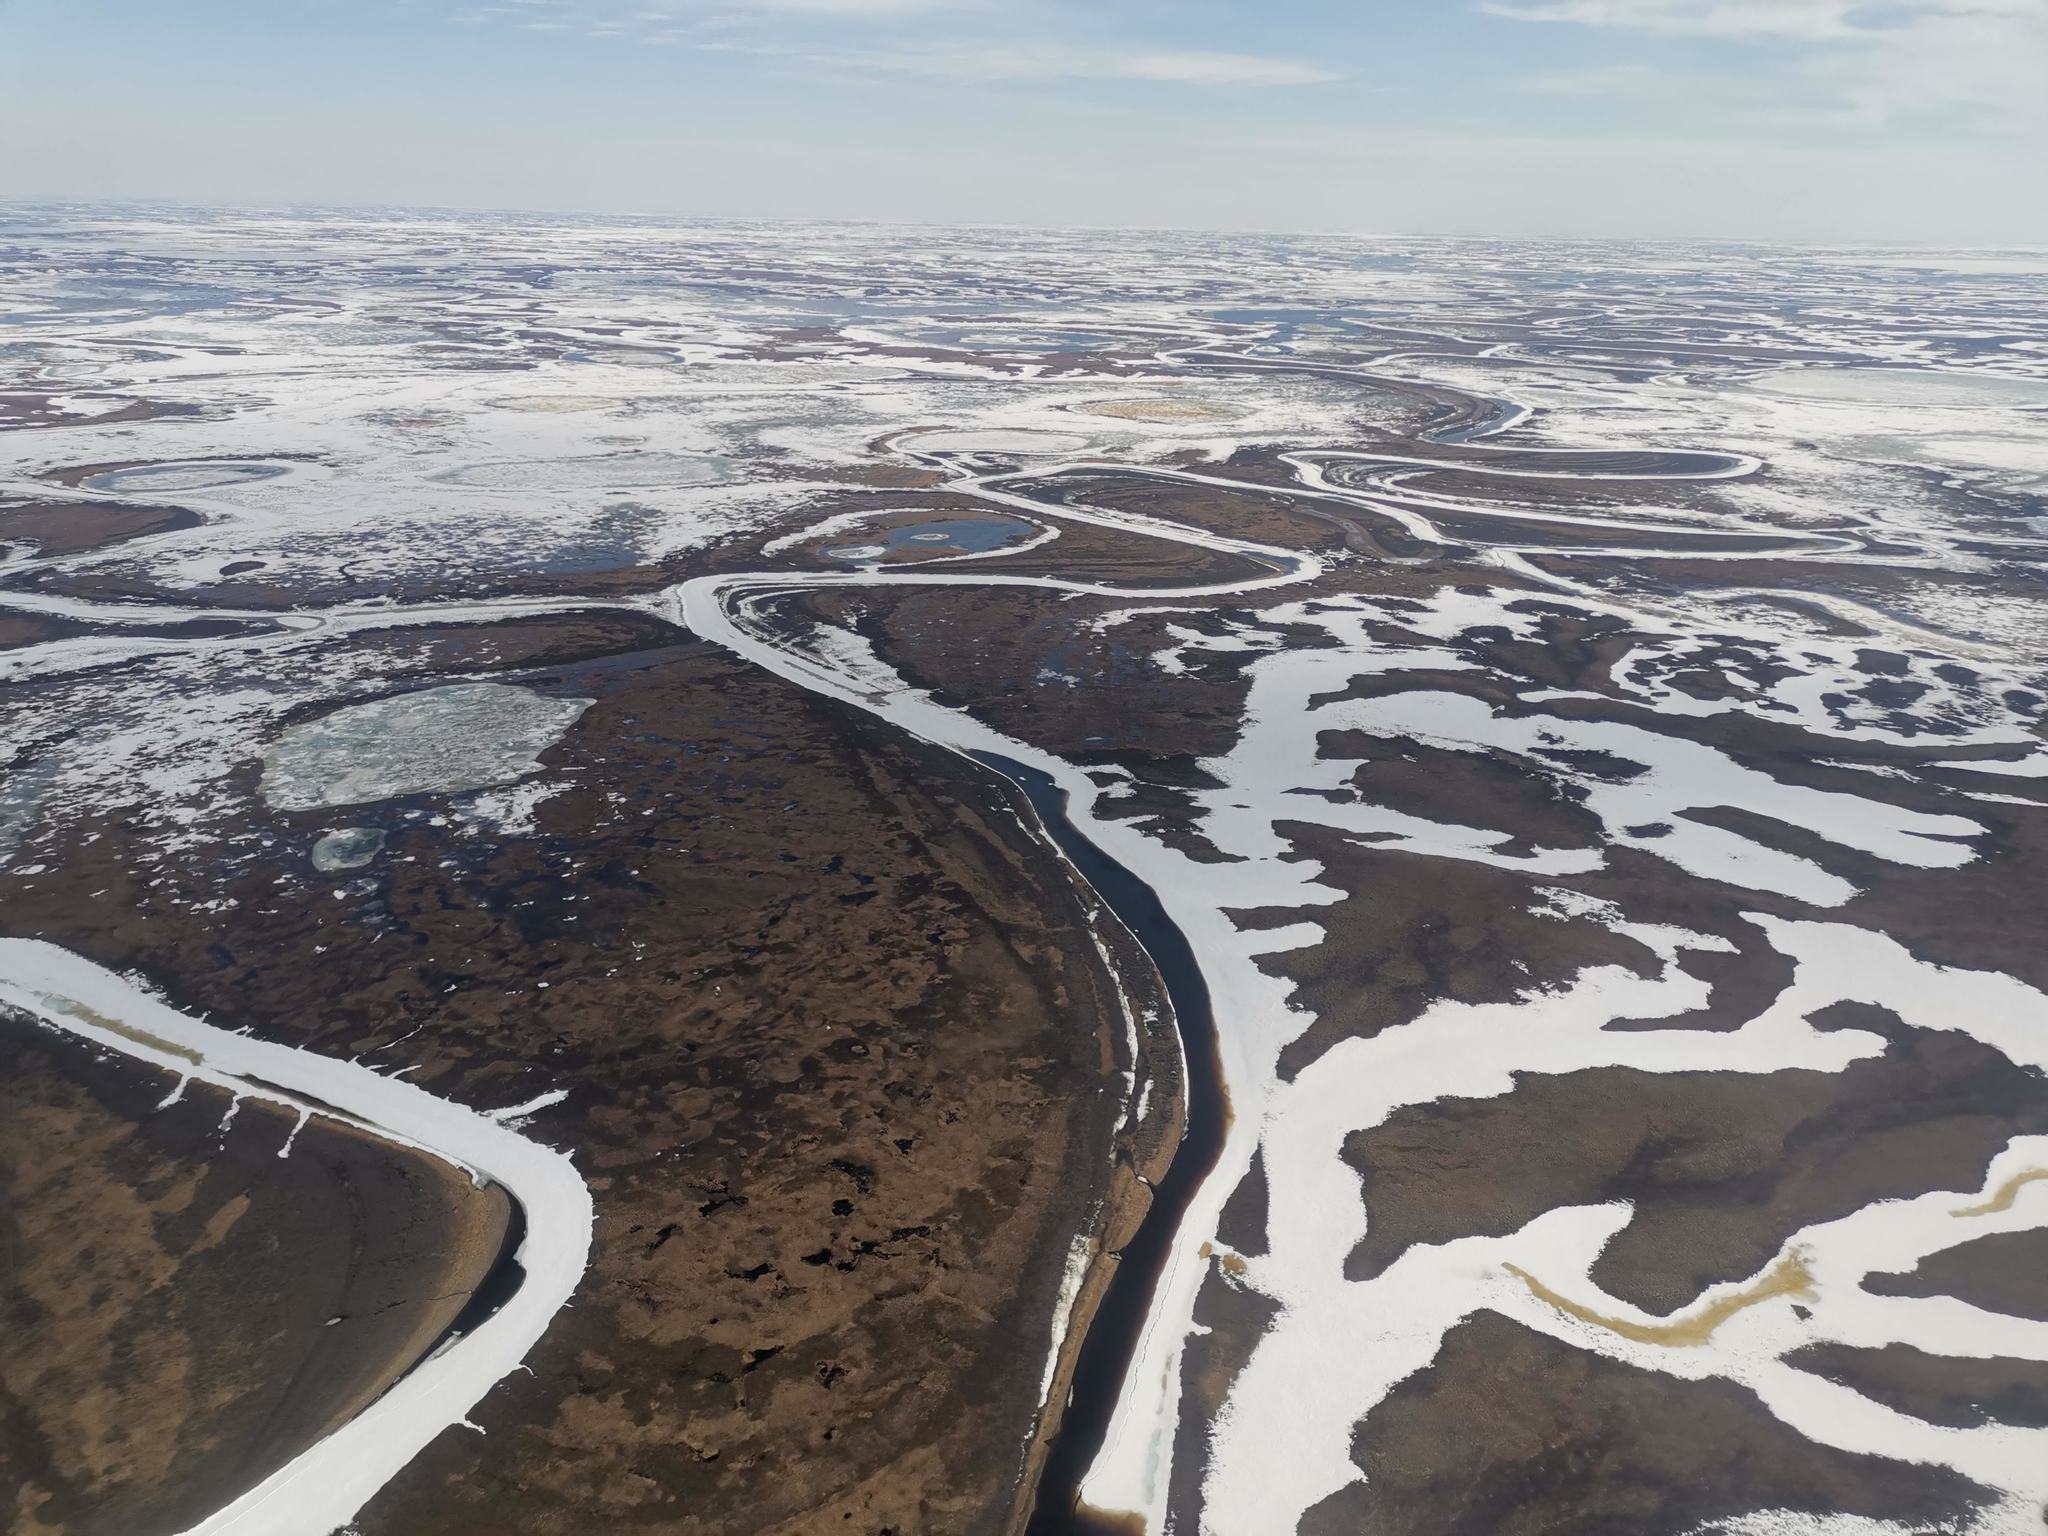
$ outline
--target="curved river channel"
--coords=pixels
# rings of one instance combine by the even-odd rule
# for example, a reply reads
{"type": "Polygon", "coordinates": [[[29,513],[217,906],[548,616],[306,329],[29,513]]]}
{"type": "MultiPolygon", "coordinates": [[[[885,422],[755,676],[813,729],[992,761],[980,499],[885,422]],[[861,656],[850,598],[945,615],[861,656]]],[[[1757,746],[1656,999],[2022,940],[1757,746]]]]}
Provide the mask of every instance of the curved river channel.
{"type": "Polygon", "coordinates": [[[346,1524],[369,1499],[444,1430],[463,1421],[490,1388],[523,1359],[575,1288],[586,1265],[594,1214],[588,1190],[568,1158],[501,1123],[541,1106],[547,1099],[485,1115],[363,1066],[222,1029],[181,1012],[130,980],[46,942],[0,938],[0,1003],[105,1049],[116,1050],[166,1072],[295,1114],[337,1120],[463,1169],[479,1182],[497,1183],[511,1196],[525,1227],[514,1258],[521,1278],[495,1311],[418,1363],[371,1406],[196,1526],[187,1536],[321,1536],[346,1524]]]}
{"type": "MultiPolygon", "coordinates": [[[[1257,1005],[1259,979],[1246,970],[1221,903],[1172,880],[1155,844],[1128,822],[1092,813],[1100,790],[1080,769],[935,702],[870,655],[804,648],[763,611],[770,599],[811,589],[898,586],[1028,587],[1154,603],[1225,597],[1314,580],[1326,567],[1319,557],[1132,514],[1045,502],[1010,485],[1090,468],[1239,492],[1282,492],[1393,521],[1437,545],[1454,544],[1427,521],[1432,498],[1402,495],[1398,477],[1431,468],[1498,475],[1713,478],[1749,472],[1754,460],[1695,453],[1662,468],[1545,464],[1527,449],[1492,460],[1470,441],[1516,420],[1514,407],[1476,400],[1424,441],[1456,450],[1456,459],[1333,452],[1284,456],[1296,480],[1279,488],[1187,470],[1076,460],[1024,471],[983,472],[953,454],[896,451],[947,476],[942,489],[1027,515],[1050,531],[1065,523],[1090,524],[1243,558],[1267,573],[1239,581],[1139,587],[965,570],[973,552],[907,568],[713,575],[686,581],[656,599],[656,612],[799,686],[859,707],[1011,780],[1030,801],[1047,837],[1146,949],[1166,986],[1186,1060],[1186,1133],[1079,1346],[1068,1406],[1044,1469],[1032,1531],[1041,1535],[1161,1522],[1166,1458],[1177,1410],[1180,1353],[1205,1265],[1197,1250],[1251,1153],[1252,1124],[1231,1117],[1227,1085],[1248,1071],[1232,1040],[1231,1017],[1257,1005]],[[1369,490],[1326,480],[1319,466],[1341,460],[1385,476],[1369,490]]],[[[181,1013],[136,984],[46,943],[0,939],[0,1000],[44,1022],[168,1071],[303,1115],[330,1116],[503,1185],[524,1219],[517,1288],[469,1332],[451,1338],[358,1416],[193,1529],[187,1536],[322,1536],[342,1526],[437,1435],[454,1425],[529,1352],[582,1277],[590,1246],[593,1202],[569,1158],[504,1123],[557,1097],[486,1114],[364,1067],[234,1033],[181,1013]]],[[[514,616],[646,603],[513,599],[244,616],[263,644],[300,645],[339,631],[431,623],[483,623],[514,616]]],[[[175,646],[252,643],[247,631],[227,641],[91,636],[17,650],[11,667],[62,669],[175,646]]],[[[136,605],[65,601],[68,616],[115,626],[163,617],[136,605]]],[[[1555,587],[1572,583],[1523,571],[1555,587]]]]}
{"type": "MultiPolygon", "coordinates": [[[[1117,1268],[1079,1346],[1069,1398],[1037,1489],[1033,1536],[1161,1528],[1178,1402],[1181,1352],[1206,1266],[1201,1247],[1251,1155],[1255,1125],[1230,1114],[1229,1083],[1254,1080],[1229,1021],[1258,1007],[1259,978],[1239,960],[1235,929],[1211,893],[1188,890],[1151,840],[1125,820],[1092,814],[1100,790],[1078,767],[1012,739],[911,687],[877,658],[834,647],[829,655],[802,647],[763,611],[770,599],[811,589],[875,586],[1022,586],[1156,603],[1239,594],[1314,580],[1326,567],[1319,557],[1131,514],[1039,500],[1009,486],[1089,468],[1238,492],[1285,490],[1339,508],[1392,520],[1433,545],[1453,545],[1428,519],[1426,502],[1408,502],[1394,487],[1358,489],[1324,479],[1320,464],[1340,460],[1400,474],[1424,466],[1520,477],[1722,478],[1754,472],[1756,461],[1736,455],[1693,453],[1618,465],[1565,450],[1522,450],[1492,458],[1469,439],[1513,423],[1520,412],[1502,402],[1473,401],[1442,426],[1441,441],[1463,448],[1463,460],[1335,452],[1284,455],[1297,480],[1283,489],[1188,470],[1074,461],[1031,471],[965,474],[950,454],[909,454],[949,476],[945,487],[1042,520],[1090,523],[1249,560],[1271,574],[1237,582],[1134,588],[1052,578],[962,571],[972,554],[921,568],[822,573],[761,573],[700,578],[674,588],[672,616],[692,631],[797,684],[870,711],[931,743],[952,749],[1009,778],[1028,797],[1048,838],[1147,950],[1167,989],[1182,1047],[1188,1093],[1185,1136],[1139,1230],[1116,1257],[1117,1268]]],[[[1519,564],[1511,549],[1496,558],[1549,586],[1572,586],[1519,564]]]]}
{"type": "Polygon", "coordinates": [[[1122,1383],[1129,1371],[1177,1230],[1198,1189],[1215,1167],[1231,1120],[1208,989],[1192,948],[1152,889],[1082,836],[1067,817],[1066,796],[1049,776],[1006,758],[977,752],[976,758],[1019,785],[1049,837],[1142,946],[1160,973],[1182,1046],[1186,1128],[1167,1172],[1152,1188],[1152,1202],[1135,1235],[1118,1251],[1114,1274],[1088,1328],[1075,1364],[1067,1403],[1038,1481],[1029,1532],[1036,1536],[1089,1531],[1100,1526],[1081,1505],[1081,1484],[1106,1437],[1122,1383]]]}

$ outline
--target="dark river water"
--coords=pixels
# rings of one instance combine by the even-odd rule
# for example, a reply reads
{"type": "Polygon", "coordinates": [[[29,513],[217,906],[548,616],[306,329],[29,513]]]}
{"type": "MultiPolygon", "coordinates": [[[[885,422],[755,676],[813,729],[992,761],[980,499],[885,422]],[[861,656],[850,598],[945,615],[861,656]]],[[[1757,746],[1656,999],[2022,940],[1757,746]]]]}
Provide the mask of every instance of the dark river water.
{"type": "Polygon", "coordinates": [[[1075,828],[1066,815],[1066,794],[1049,775],[1006,758],[976,751],[972,757],[1019,785],[1057,846],[1143,946],[1160,972],[1173,1011],[1186,1065],[1188,1125],[1168,1171],[1155,1187],[1151,1209],[1135,1236],[1123,1248],[1108,1290],[1080,1348],[1067,1409],[1043,1470],[1029,1536],[1079,1536],[1120,1529],[1116,1523],[1095,1519],[1078,1507],[1078,1488],[1104,1439],[1124,1377],[1144,1325],[1178,1225],[1197,1188],[1214,1166],[1230,1122],[1209,995],[1187,938],[1167,914],[1152,888],[1105,854],[1075,828]]]}

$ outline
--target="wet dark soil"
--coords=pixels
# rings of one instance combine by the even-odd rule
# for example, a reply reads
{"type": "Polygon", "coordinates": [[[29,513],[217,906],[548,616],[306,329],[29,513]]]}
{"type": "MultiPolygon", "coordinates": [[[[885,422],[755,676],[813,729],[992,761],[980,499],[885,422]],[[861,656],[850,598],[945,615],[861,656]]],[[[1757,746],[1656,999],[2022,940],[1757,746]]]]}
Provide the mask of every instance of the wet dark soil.
{"type": "Polygon", "coordinates": [[[15,1019],[0,1029],[0,1333],[0,1507],[19,1536],[120,1536],[186,1529],[359,1410],[434,1344],[498,1256],[511,1206],[499,1190],[474,1186],[467,1174],[317,1119],[294,1132],[295,1115],[199,1086],[177,1087],[168,1075],[92,1051],[74,1039],[15,1019]]]}
{"type": "Polygon", "coordinates": [[[1432,1366],[1399,1384],[1359,1428],[1353,1451],[1367,1479],[1325,1499],[1301,1524],[1302,1536],[1550,1536],[1679,1536],[1757,1509],[1866,1516],[1929,1530],[1957,1529],[1986,1495],[1951,1473],[1831,1450],[1787,1431],[1747,1389],[1721,1381],[1688,1382],[1605,1360],[1486,1312],[1452,1329],[1432,1366]]]}

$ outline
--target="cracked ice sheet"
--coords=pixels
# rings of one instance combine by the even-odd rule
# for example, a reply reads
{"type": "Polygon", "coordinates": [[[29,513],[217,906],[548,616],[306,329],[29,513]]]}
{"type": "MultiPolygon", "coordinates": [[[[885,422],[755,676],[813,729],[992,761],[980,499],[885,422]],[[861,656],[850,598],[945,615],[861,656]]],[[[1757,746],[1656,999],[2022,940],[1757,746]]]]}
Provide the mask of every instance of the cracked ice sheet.
{"type": "Polygon", "coordinates": [[[356,630],[442,623],[468,624],[588,605],[571,601],[331,610],[318,616],[294,616],[294,628],[180,643],[102,638],[58,642],[39,670],[62,673],[95,661],[126,660],[129,666],[53,678],[26,699],[17,699],[0,725],[0,859],[14,857],[22,844],[89,818],[142,810],[145,839],[155,856],[173,856],[237,800],[231,773],[270,748],[281,721],[294,711],[372,688],[386,674],[374,655],[323,642],[356,630]]]}

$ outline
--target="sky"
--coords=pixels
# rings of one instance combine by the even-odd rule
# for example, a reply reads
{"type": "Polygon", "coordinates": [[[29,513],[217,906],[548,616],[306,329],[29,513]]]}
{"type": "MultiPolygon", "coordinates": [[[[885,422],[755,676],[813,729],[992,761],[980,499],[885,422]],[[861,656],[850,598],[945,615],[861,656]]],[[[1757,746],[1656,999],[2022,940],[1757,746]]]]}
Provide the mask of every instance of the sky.
{"type": "Polygon", "coordinates": [[[758,218],[1334,231],[1361,233],[2048,245],[2048,0],[769,0],[0,0],[0,197],[516,209],[758,218]]]}

